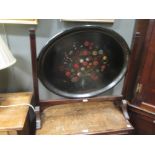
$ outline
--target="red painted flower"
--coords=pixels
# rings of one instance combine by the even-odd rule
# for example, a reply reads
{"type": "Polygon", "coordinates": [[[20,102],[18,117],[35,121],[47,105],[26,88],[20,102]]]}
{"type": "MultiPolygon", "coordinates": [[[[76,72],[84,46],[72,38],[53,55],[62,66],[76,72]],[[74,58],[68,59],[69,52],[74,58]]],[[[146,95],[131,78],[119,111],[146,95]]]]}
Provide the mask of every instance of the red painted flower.
{"type": "Polygon", "coordinates": [[[88,52],[89,51],[86,50],[82,51],[82,55],[85,56],[89,55],[88,54],[88,52]]]}
{"type": "Polygon", "coordinates": [[[71,72],[70,71],[66,71],[65,75],[68,77],[72,76],[71,75],[71,72]]]}
{"type": "Polygon", "coordinates": [[[84,44],[86,47],[89,46],[89,41],[85,41],[84,44]]]}
{"type": "Polygon", "coordinates": [[[87,60],[86,62],[85,60],[82,64],[84,65],[82,66],[87,66],[88,64],[87,60]]]}
{"type": "Polygon", "coordinates": [[[97,61],[93,61],[93,65],[96,66],[100,63],[97,61]]]}
{"type": "Polygon", "coordinates": [[[95,74],[91,74],[91,79],[94,80],[98,80],[98,76],[95,74]]]}
{"type": "Polygon", "coordinates": [[[73,65],[74,69],[79,69],[79,64],[75,64],[73,65]]]}

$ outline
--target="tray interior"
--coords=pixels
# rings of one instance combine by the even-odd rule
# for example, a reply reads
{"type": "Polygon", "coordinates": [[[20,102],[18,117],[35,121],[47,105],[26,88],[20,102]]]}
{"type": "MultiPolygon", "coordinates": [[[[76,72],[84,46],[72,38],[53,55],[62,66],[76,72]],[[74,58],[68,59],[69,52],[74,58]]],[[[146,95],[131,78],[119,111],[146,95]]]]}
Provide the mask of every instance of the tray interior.
{"type": "Polygon", "coordinates": [[[68,103],[60,105],[57,105],[51,106],[43,110],[42,114],[41,112],[41,117],[42,125],[41,129],[37,130],[36,134],[51,134],[55,135],[66,134],[97,134],[112,133],[132,130],[133,128],[129,122],[125,119],[123,114],[119,107],[116,106],[113,101],[102,101],[104,102],[98,101],[100,102],[86,102],[68,103]]]}

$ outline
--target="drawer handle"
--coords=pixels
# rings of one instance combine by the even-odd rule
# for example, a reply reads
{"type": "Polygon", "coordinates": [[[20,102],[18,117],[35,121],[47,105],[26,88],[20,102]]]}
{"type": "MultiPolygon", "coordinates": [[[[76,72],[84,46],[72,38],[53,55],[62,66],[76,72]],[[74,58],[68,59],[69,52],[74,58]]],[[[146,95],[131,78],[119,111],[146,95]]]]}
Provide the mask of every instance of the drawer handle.
{"type": "Polygon", "coordinates": [[[153,120],[154,125],[155,124],[155,120],[153,120]]]}

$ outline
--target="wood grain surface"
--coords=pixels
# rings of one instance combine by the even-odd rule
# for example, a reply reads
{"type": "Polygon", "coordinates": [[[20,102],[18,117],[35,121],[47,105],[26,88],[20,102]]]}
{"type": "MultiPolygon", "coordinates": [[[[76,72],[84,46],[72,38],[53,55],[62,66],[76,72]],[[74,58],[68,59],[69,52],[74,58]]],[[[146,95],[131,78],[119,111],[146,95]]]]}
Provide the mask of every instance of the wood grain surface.
{"type": "Polygon", "coordinates": [[[103,102],[89,102],[85,103],[81,102],[74,103],[74,104],[70,103],[62,105],[57,105],[51,106],[47,108],[43,111],[41,116],[42,124],[42,128],[39,130],[37,130],[37,134],[41,135],[44,134],[48,135],[52,134],[56,135],[65,134],[92,134],[114,132],[126,130],[131,130],[133,129],[131,125],[129,123],[124,117],[122,113],[118,107],[116,107],[114,103],[110,101],[105,101],[103,102]]]}
{"type": "MultiPolygon", "coordinates": [[[[21,130],[23,129],[27,115],[29,107],[27,106],[19,106],[17,107],[3,107],[5,108],[0,107],[0,131],[6,131],[21,130]]],[[[25,92],[23,93],[16,93],[0,94],[0,106],[18,105],[19,104],[30,104],[31,102],[32,97],[32,93],[30,92],[25,92]]]]}

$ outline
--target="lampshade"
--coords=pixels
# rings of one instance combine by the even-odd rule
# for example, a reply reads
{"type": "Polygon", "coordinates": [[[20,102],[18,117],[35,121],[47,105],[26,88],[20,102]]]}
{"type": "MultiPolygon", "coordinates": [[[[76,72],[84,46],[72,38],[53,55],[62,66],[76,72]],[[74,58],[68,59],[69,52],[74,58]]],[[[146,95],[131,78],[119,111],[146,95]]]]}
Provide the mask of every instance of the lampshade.
{"type": "Polygon", "coordinates": [[[0,34],[0,70],[1,70],[8,67],[12,65],[16,62],[16,60],[13,56],[10,50],[3,40],[0,34]]]}

